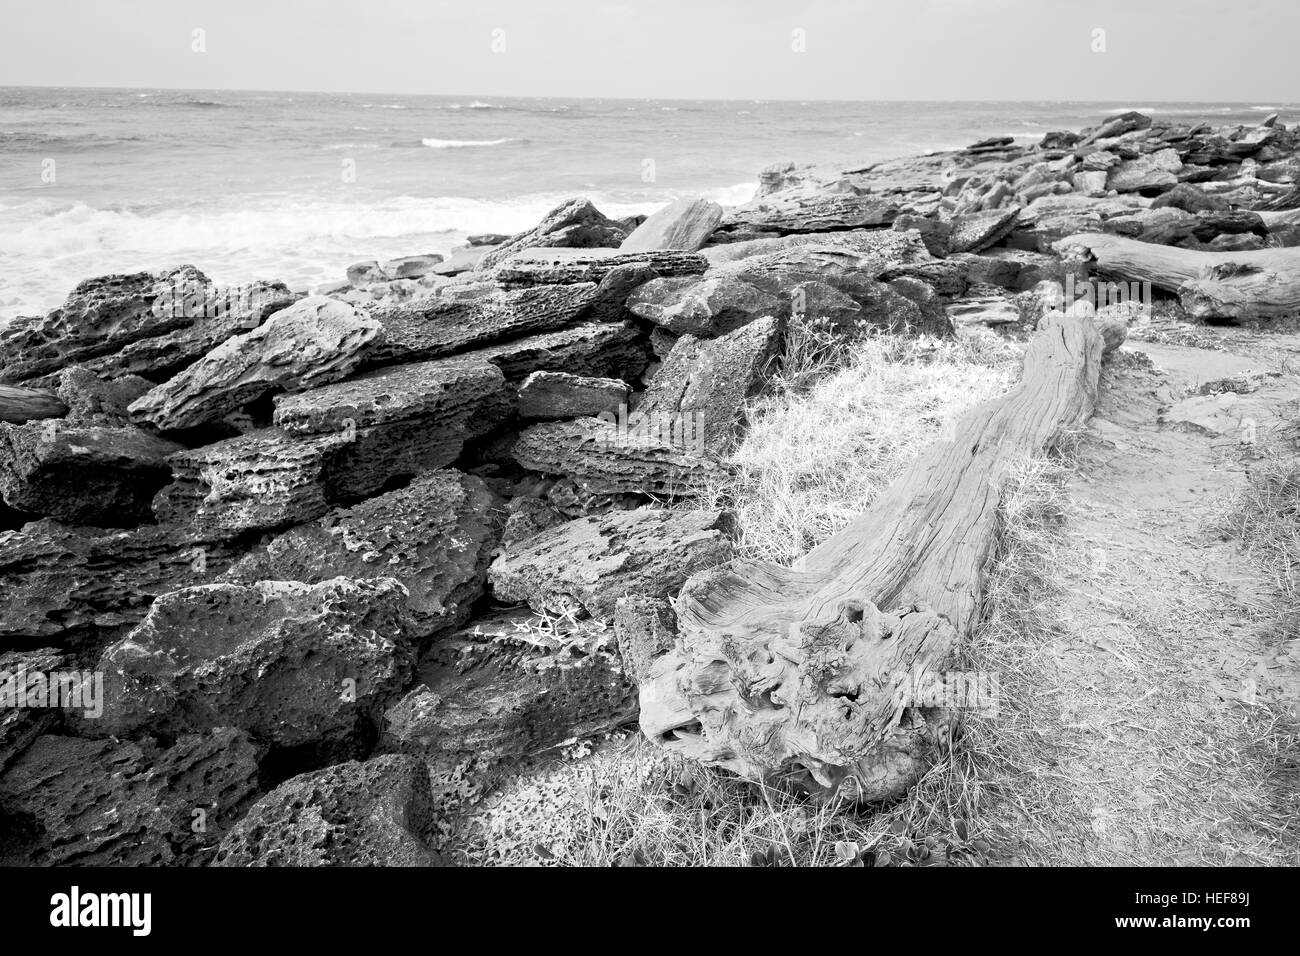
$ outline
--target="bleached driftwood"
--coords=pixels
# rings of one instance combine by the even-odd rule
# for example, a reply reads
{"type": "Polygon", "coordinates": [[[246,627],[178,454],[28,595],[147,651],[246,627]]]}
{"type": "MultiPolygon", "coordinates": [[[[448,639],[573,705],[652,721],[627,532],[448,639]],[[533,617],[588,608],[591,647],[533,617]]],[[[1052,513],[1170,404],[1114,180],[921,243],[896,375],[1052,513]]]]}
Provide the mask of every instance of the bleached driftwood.
{"type": "Polygon", "coordinates": [[[922,772],[947,729],[947,717],[910,706],[906,689],[944,665],[955,644],[969,634],[979,614],[983,579],[996,545],[996,517],[1003,480],[1013,463],[1049,450],[1064,430],[1085,422],[1092,414],[1103,353],[1123,336],[1102,335],[1087,316],[1051,313],[1028,346],[1021,384],[1008,395],[967,412],[947,438],[923,452],[862,516],[806,556],[797,570],[755,560],[736,560],[690,578],[678,599],[679,634],[674,649],[654,660],[641,687],[641,727],[646,734],[666,748],[757,780],[792,774],[823,787],[844,787],[862,800],[883,799],[903,791],[922,772]]]}
{"type": "Polygon", "coordinates": [[[1176,293],[1188,314],[1195,318],[1265,318],[1300,313],[1300,248],[1274,248],[1229,252],[1200,251],[1144,242],[1112,235],[1090,233],[1071,236],[1057,242],[1052,247],[1067,259],[1085,261],[1103,277],[1125,281],[1150,282],[1152,286],[1176,293]]]}

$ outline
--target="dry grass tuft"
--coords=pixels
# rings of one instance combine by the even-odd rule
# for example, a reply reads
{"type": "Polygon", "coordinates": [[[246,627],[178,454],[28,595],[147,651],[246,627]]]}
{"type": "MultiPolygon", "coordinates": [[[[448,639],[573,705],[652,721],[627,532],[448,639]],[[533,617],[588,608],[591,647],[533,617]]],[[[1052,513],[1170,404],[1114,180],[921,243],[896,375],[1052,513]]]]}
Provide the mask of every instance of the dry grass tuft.
{"type": "Polygon", "coordinates": [[[1220,522],[1220,529],[1240,541],[1249,555],[1268,571],[1287,610],[1282,617],[1289,625],[1289,638],[1300,634],[1300,456],[1278,447],[1271,447],[1264,450],[1259,460],[1251,465],[1248,486],[1228,507],[1220,522]]]}
{"type": "Polygon", "coordinates": [[[776,392],[752,404],[746,438],[730,457],[734,470],[725,483],[705,491],[704,502],[734,511],[741,533],[738,550],[742,555],[788,564],[840,529],[864,509],[940,431],[973,405],[1004,393],[1018,377],[1022,348],[997,336],[946,340],[875,334],[848,344],[822,345],[816,334],[795,332],[790,337],[781,363],[787,373],[776,392]],[[814,360],[828,363],[819,378],[813,375],[814,360]]]}

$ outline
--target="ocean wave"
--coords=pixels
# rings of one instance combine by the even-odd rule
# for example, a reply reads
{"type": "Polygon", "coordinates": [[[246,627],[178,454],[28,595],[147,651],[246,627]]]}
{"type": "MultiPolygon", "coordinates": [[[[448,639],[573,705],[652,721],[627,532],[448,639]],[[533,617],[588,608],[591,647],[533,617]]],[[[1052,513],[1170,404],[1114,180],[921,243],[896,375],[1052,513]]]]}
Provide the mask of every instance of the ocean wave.
{"type": "Polygon", "coordinates": [[[447,108],[452,110],[469,109],[473,110],[490,109],[500,109],[503,107],[475,100],[468,104],[450,104],[447,108]]]}
{"type": "Polygon", "coordinates": [[[504,138],[492,140],[447,140],[432,138],[425,138],[420,141],[425,146],[436,149],[494,146],[512,142],[512,138],[504,138]]]}

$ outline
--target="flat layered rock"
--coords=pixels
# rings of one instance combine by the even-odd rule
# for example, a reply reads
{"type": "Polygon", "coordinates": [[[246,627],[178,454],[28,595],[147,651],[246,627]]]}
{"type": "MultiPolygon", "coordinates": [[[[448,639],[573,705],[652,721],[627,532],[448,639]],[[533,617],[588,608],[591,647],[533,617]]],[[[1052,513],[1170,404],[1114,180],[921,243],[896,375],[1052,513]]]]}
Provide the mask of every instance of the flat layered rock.
{"type": "Polygon", "coordinates": [[[524,286],[547,284],[600,283],[616,269],[634,267],[652,270],[661,277],[698,274],[704,272],[709,262],[699,253],[682,251],[654,251],[627,252],[614,248],[585,248],[581,249],[527,248],[511,256],[498,267],[496,274],[499,281],[508,285],[524,286]]]}
{"type": "Polygon", "coordinates": [[[584,491],[599,495],[633,493],[675,496],[691,494],[703,481],[719,476],[719,467],[713,460],[703,457],[703,430],[696,419],[670,420],[668,415],[652,418],[623,411],[618,415],[543,423],[526,428],[516,440],[510,453],[522,467],[545,474],[572,478],[584,491]]]}
{"type": "Polygon", "coordinates": [[[675,444],[700,452],[721,453],[733,442],[747,399],[757,394],[766,382],[781,341],[783,322],[767,316],[717,339],[699,339],[688,334],[679,338],[633,412],[638,420],[631,422],[630,434],[649,433],[658,436],[668,432],[670,446],[676,433],[682,434],[675,444]]]}
{"type": "Polygon", "coordinates": [[[1013,206],[958,216],[952,220],[949,247],[952,252],[980,252],[1005,238],[1013,230],[1021,207],[1013,206]]]}
{"type": "Polygon", "coordinates": [[[536,611],[584,611],[596,618],[612,620],[618,598],[631,594],[664,597],[675,593],[694,571],[712,567],[728,559],[732,552],[729,517],[722,511],[686,511],[645,508],[577,519],[539,533],[502,554],[492,565],[488,576],[498,600],[526,602],[536,611]]]}
{"type": "Polygon", "coordinates": [[[285,748],[309,747],[314,754],[351,756],[367,745],[384,704],[406,684],[413,663],[409,652],[404,588],[392,578],[357,581],[341,577],[314,584],[265,580],[254,585],[216,584],[180,589],[157,598],[143,621],[126,638],[106,649],[95,669],[104,675],[103,714],[96,719],[75,719],[80,732],[89,736],[127,736],[144,732],[169,736],[235,726],[268,745],[285,748]]]}
{"type": "Polygon", "coordinates": [[[83,424],[109,426],[130,425],[129,404],[152,388],[151,382],[137,375],[125,375],[114,378],[103,378],[87,367],[71,366],[59,372],[56,390],[59,398],[67,405],[66,417],[68,421],[83,424]]]}
{"type": "Polygon", "coordinates": [[[1179,183],[1178,173],[1183,170],[1183,162],[1177,149],[1168,148],[1125,161],[1112,168],[1107,179],[1107,188],[1120,193],[1169,188],[1179,183]]]}
{"type": "Polygon", "coordinates": [[[555,247],[584,248],[616,246],[626,238],[627,233],[618,223],[601,214],[588,199],[576,198],[564,202],[547,213],[538,226],[512,237],[484,256],[478,265],[480,269],[494,268],[515,254],[525,249],[537,247],[555,247]]]}
{"type": "Polygon", "coordinates": [[[0,815],[22,823],[6,827],[0,838],[0,864],[10,866],[169,866],[202,864],[211,858],[211,848],[258,797],[258,750],[241,731],[223,729],[199,735],[184,735],[166,749],[148,741],[135,742],[87,739],[55,735],[40,736],[0,777],[0,815]]]}
{"type": "Polygon", "coordinates": [[[230,580],[249,584],[262,580],[283,580],[317,584],[338,576],[362,581],[391,576],[406,588],[412,636],[425,637],[460,625],[484,588],[487,568],[498,540],[492,512],[501,504],[480,478],[442,469],[420,475],[407,486],[347,508],[334,511],[319,521],[291,529],[238,563],[227,575],[230,580]]]}
{"type": "Polygon", "coordinates": [[[380,341],[383,333],[381,323],[334,299],[319,296],[307,298],[275,314],[257,330],[229,339],[175,377],[133,402],[130,409],[134,420],[165,430],[190,428],[219,419],[269,392],[306,390],[349,376],[380,341]]]}
{"type": "Polygon", "coordinates": [[[147,525],[127,531],[72,527],[46,519],[27,523],[21,530],[0,532],[0,643],[5,639],[74,641],[84,632],[138,624],[157,595],[179,588],[214,581],[235,559],[230,544],[197,536],[178,528],[147,525]]]}
{"type": "Polygon", "coordinates": [[[218,848],[212,865],[225,867],[432,866],[441,862],[432,848],[438,832],[436,808],[427,769],[420,760],[401,756],[383,756],[364,762],[351,761],[291,778],[263,797],[227,835],[218,848]]]}
{"type": "Polygon", "coordinates": [[[585,314],[596,298],[597,286],[594,281],[563,285],[548,285],[503,291],[494,286],[465,298],[431,297],[401,305],[375,309],[372,316],[384,327],[385,340],[371,358],[370,365],[388,365],[446,357],[490,346],[523,336],[560,330],[584,321],[585,314]]]}
{"type": "Polygon", "coordinates": [[[635,252],[655,250],[671,250],[696,251],[702,247],[723,220],[723,209],[719,204],[700,198],[683,199],[672,202],[653,213],[619,245],[621,252],[635,252]]]}
{"type": "Polygon", "coordinates": [[[787,304],[743,281],[724,275],[717,276],[661,278],[651,280],[638,288],[628,299],[627,308],[634,314],[679,335],[686,333],[704,337],[713,337],[731,332],[760,316],[781,314],[789,309],[787,304]]]}
{"type": "Polygon", "coordinates": [[[255,529],[269,529],[311,520],[326,514],[331,501],[328,485],[336,464],[348,443],[348,436],[337,434],[293,437],[278,429],[264,429],[172,455],[169,459],[174,479],[155,496],[152,509],[159,522],[189,529],[198,534],[229,537],[255,529]]]}
{"type": "Polygon", "coordinates": [[[437,361],[381,369],[355,379],[316,390],[277,398],[274,421],[286,434],[302,436],[340,435],[343,443],[330,455],[326,494],[330,501],[360,497],[375,492],[393,477],[444,467],[459,458],[467,442],[487,434],[506,420],[515,408],[515,395],[498,367],[484,363],[437,361]]]}
{"type": "Polygon", "coordinates": [[[437,766],[452,766],[471,759],[482,769],[535,754],[569,740],[609,732],[636,719],[636,693],[609,647],[609,631],[557,636],[539,616],[523,610],[482,618],[435,646],[420,667],[417,687],[388,711],[381,745],[385,750],[419,755],[437,766]]]}
{"type": "Polygon", "coordinates": [[[149,519],[152,496],[172,478],[167,458],[181,447],[137,428],[69,424],[63,421],[50,420],[19,425],[0,424],[0,496],[10,507],[32,515],[49,516],[68,523],[130,526],[149,519]]]}
{"type": "Polygon", "coordinates": [[[620,405],[627,405],[630,389],[626,382],[616,379],[577,376],[562,372],[533,372],[518,388],[518,409],[520,417],[526,419],[550,419],[598,416],[604,413],[615,413],[620,405]]]}
{"type": "Polygon", "coordinates": [[[648,361],[646,337],[629,321],[606,323],[586,323],[562,330],[509,341],[458,355],[454,359],[471,364],[485,361],[499,367],[508,381],[518,381],[535,372],[555,372],[582,376],[616,378],[634,381],[640,376],[648,361]]]}
{"type": "Polygon", "coordinates": [[[797,192],[793,194],[777,193],[764,196],[744,205],[728,210],[716,235],[736,239],[746,239],[764,234],[779,235],[849,230],[865,227],[890,225],[899,211],[898,206],[877,196],[839,195],[797,192]]]}

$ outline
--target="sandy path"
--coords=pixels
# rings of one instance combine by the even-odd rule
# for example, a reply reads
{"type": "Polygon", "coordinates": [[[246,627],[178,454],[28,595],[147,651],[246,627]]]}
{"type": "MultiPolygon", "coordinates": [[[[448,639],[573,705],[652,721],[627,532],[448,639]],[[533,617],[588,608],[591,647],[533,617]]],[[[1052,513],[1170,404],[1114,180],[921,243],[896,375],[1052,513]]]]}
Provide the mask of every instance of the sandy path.
{"type": "Polygon", "coordinates": [[[1296,729],[1300,700],[1300,640],[1286,638],[1267,576],[1214,526],[1223,502],[1244,484],[1251,451],[1288,417],[1300,418],[1300,336],[1276,336],[1264,347],[1245,333],[1225,339],[1226,351],[1134,342],[1125,352],[1145,351],[1155,368],[1128,354],[1106,373],[1099,410],[1078,450],[1079,462],[1068,491],[1074,504],[1054,566],[1064,587],[1049,610],[1051,633],[1032,666],[1043,686],[1027,704],[1029,723],[1042,738],[1043,765],[1028,768],[1018,806],[994,811],[1018,818],[1023,839],[1009,861],[1102,864],[1264,863],[1298,859],[1296,729]],[[1250,374],[1249,394],[1197,395],[1211,382],[1250,374]]]}

